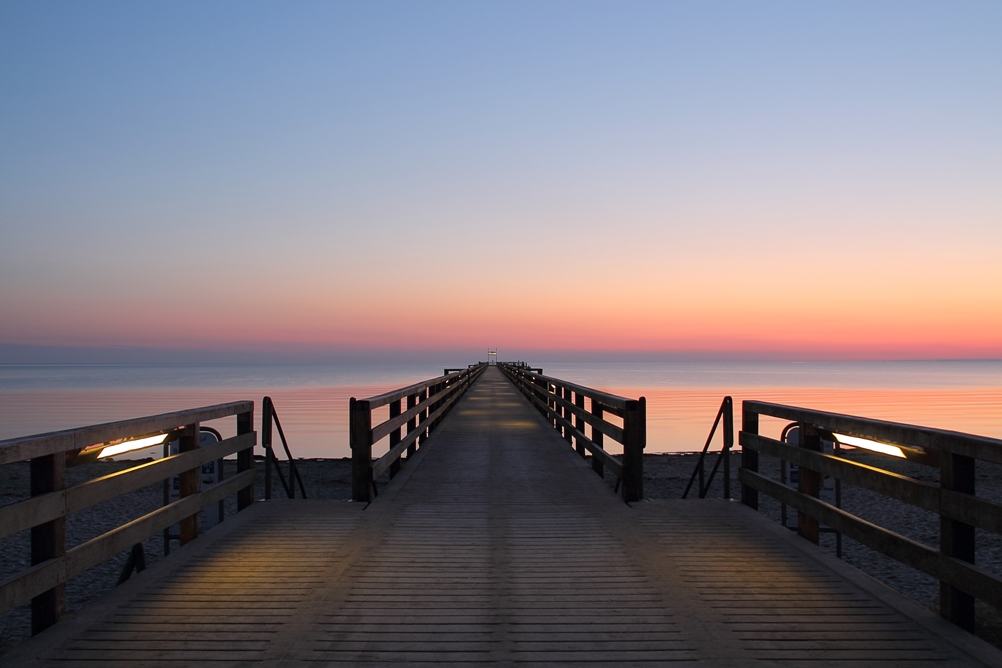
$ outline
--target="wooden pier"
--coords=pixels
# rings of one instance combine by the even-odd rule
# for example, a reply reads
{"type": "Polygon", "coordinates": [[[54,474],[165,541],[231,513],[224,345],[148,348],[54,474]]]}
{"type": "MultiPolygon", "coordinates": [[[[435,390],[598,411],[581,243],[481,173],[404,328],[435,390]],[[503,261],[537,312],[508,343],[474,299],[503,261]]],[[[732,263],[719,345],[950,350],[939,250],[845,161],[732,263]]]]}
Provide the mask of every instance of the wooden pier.
{"type": "Polygon", "coordinates": [[[2,666],[80,666],[242,665],[253,662],[277,666],[478,665],[834,665],[1002,665],[1001,652],[824,553],[739,502],[719,500],[623,502],[496,367],[488,367],[429,438],[370,503],[299,500],[257,502],[92,605],[63,619],[0,660],[2,666]]]}

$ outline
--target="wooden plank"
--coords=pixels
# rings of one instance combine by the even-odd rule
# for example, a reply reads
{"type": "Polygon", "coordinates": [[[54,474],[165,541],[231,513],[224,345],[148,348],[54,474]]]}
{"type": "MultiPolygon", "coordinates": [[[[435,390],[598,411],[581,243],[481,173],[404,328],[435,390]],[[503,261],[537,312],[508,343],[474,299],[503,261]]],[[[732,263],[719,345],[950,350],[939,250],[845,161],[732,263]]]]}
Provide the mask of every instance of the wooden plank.
{"type": "Polygon", "coordinates": [[[473,368],[420,382],[409,386],[366,398],[372,408],[377,408],[388,404],[393,401],[405,398],[409,394],[419,393],[438,384],[451,383],[468,375],[472,381],[484,370],[485,364],[473,368]]]}
{"type": "Polygon", "coordinates": [[[253,446],[256,442],[256,433],[252,433],[229,438],[194,451],[178,454],[93,479],[66,489],[5,506],[0,509],[0,539],[39,524],[76,512],[177,475],[182,472],[253,446]]]}
{"type": "Polygon", "coordinates": [[[986,461],[1002,464],[1002,440],[957,432],[807,409],[758,401],[744,401],[745,407],[760,414],[812,424],[835,432],[923,449],[939,450],[986,461]]]}
{"type": "Polygon", "coordinates": [[[377,442],[388,435],[393,431],[405,425],[407,421],[413,418],[432,405],[461,390],[462,384],[457,383],[443,389],[431,396],[424,399],[416,406],[403,412],[372,428],[370,438],[373,444],[377,442]]]}
{"type": "Polygon", "coordinates": [[[160,531],[178,522],[184,517],[194,514],[206,507],[252,485],[256,477],[256,471],[251,469],[166,506],[67,551],[67,576],[72,577],[160,531]]]}
{"type": "Polygon", "coordinates": [[[618,478],[622,477],[623,466],[620,461],[589,439],[582,433],[576,430],[570,421],[566,420],[562,416],[556,415],[555,419],[558,424],[569,431],[578,441],[583,447],[595,457],[605,466],[609,468],[610,472],[618,478]]]}
{"type": "Polygon", "coordinates": [[[0,583],[0,611],[8,610],[121,552],[159,531],[254,483],[255,471],[250,469],[203,491],[166,506],[67,551],[63,556],[50,560],[26,570],[0,583]]]}
{"type": "Polygon", "coordinates": [[[82,449],[89,446],[143,434],[165,431],[195,422],[203,422],[233,415],[253,409],[253,401],[240,401],[108,423],[0,441],[0,465],[66,451],[82,449]]]}
{"type": "Polygon", "coordinates": [[[560,379],[540,374],[527,374],[523,372],[513,371],[504,368],[505,373],[511,373],[523,377],[535,379],[537,378],[557,386],[562,389],[566,388],[571,389],[574,393],[579,393],[591,399],[596,399],[608,408],[622,410],[626,408],[627,402],[632,401],[631,399],[593,389],[560,379]]]}
{"type": "MultiPolygon", "coordinates": [[[[585,412],[580,415],[588,424],[617,441],[621,444],[624,437],[622,429],[605,421],[598,418],[587,412],[585,412]]],[[[552,394],[548,395],[546,400],[540,399],[534,393],[526,393],[526,397],[533,403],[538,406],[552,419],[561,417],[548,403],[548,401],[553,402],[561,407],[566,407],[562,398],[552,394]]],[[[571,412],[577,415],[577,407],[567,402],[570,407],[571,412]]]]}
{"type": "Polygon", "coordinates": [[[1002,504],[942,488],[937,485],[832,455],[808,451],[756,434],[747,434],[743,432],[739,436],[741,445],[841,480],[938,514],[998,533],[1002,533],[1002,504]]]}
{"type": "MultiPolygon", "coordinates": [[[[379,459],[372,463],[372,477],[376,478],[392,465],[392,463],[400,457],[401,453],[413,444],[421,433],[416,431],[409,434],[379,459]]],[[[441,406],[428,416],[428,420],[433,421],[439,418],[443,415],[462,397],[462,393],[457,393],[446,399],[441,406]]]]}
{"type": "Polygon", "coordinates": [[[742,483],[765,493],[816,519],[835,530],[904,564],[921,571],[998,607],[1002,607],[1002,582],[991,573],[958,559],[945,556],[935,549],[857,517],[817,499],[805,496],[780,483],[742,468],[739,472],[739,479],[742,483]]]}

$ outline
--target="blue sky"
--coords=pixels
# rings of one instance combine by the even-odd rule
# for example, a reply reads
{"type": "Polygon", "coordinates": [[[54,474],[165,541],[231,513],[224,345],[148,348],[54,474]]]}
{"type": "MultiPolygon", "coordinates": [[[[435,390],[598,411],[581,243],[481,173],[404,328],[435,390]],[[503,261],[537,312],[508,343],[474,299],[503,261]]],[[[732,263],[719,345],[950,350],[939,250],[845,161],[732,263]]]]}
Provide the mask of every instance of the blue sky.
{"type": "MultiPolygon", "coordinates": [[[[829,322],[836,309],[854,321],[858,346],[885,354],[903,334],[949,322],[955,327],[903,345],[900,354],[995,355],[1002,341],[1002,270],[997,268],[1002,239],[1002,5],[993,2],[687,3],[50,3],[7,2],[0,6],[0,306],[0,344],[203,348],[315,346],[434,347],[443,328],[456,332],[441,345],[475,345],[495,331],[510,347],[681,350],[717,345],[721,320],[699,305],[715,300],[737,320],[756,316],[758,329],[782,319],[790,304],[816,300],[818,307],[798,349],[841,355],[829,322]],[[588,305],[588,293],[602,304],[597,319],[623,322],[573,337],[563,327],[588,305]],[[449,290],[416,289],[416,278],[442,274],[449,268],[449,290]],[[175,321],[180,310],[208,320],[198,335],[175,321]],[[249,318],[266,298],[282,325],[249,318]],[[529,278],[545,266],[545,286],[529,278]]],[[[788,340],[765,335],[744,337],[740,350],[773,349],[788,340]]]]}

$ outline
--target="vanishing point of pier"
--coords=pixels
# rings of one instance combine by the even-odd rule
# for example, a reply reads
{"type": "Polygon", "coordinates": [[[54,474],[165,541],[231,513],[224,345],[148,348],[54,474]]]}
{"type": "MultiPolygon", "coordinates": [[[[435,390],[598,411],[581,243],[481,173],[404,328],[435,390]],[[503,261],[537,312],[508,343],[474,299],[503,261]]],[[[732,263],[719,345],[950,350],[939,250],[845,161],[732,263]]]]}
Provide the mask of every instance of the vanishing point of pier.
{"type": "MultiPolygon", "coordinates": [[[[146,484],[164,474],[171,458],[148,465],[154,473],[128,473],[83,491],[59,490],[59,459],[74,446],[40,439],[4,446],[32,459],[37,495],[20,507],[0,509],[2,535],[32,526],[36,566],[0,585],[4,609],[33,599],[40,634],[0,660],[15,666],[308,665],[712,665],[1001,665],[1002,653],[972,636],[960,627],[879,584],[755,511],[755,493],[777,492],[756,471],[755,449],[777,448],[754,434],[748,406],[743,431],[742,499],[643,501],[630,468],[630,443],[644,447],[630,413],[638,404],[591,396],[592,410],[585,410],[586,388],[519,385],[518,376],[544,378],[519,368],[481,365],[452,374],[461,386],[448,405],[430,403],[445,387],[430,385],[384,396],[391,417],[382,430],[365,416],[353,424],[357,496],[371,501],[252,500],[248,442],[256,442],[246,407],[234,407],[239,433],[203,455],[182,430],[181,463],[165,474],[181,475],[187,494],[141,528],[125,526],[111,539],[66,550],[59,543],[59,519],[89,499],[106,498],[130,476],[146,484]],[[180,519],[187,546],[77,613],[59,619],[59,585],[98,557],[105,558],[180,519]],[[225,455],[240,457],[239,474],[204,491],[182,476],[191,463],[225,455]],[[192,514],[229,494],[240,494],[240,512],[201,536],[192,514]],[[366,448],[388,433],[392,458],[372,460],[366,448]],[[602,454],[602,435],[624,439],[623,459],[602,454]],[[592,470],[605,464],[622,480],[616,491],[592,470]],[[393,469],[391,481],[370,487],[375,475],[393,469]],[[604,413],[621,416],[615,425],[601,421],[604,413]],[[438,421],[430,434],[421,427],[438,421]]],[[[954,606],[962,610],[971,596],[960,590],[981,575],[964,572],[960,540],[932,553],[946,562],[905,553],[889,538],[881,537],[904,561],[920,559],[955,586],[954,606]]],[[[849,535],[863,531],[821,504],[808,485],[785,499],[849,535]]],[[[804,448],[802,464],[862,484],[879,473],[854,469],[821,452],[804,448]]],[[[940,506],[949,519],[956,490],[936,488],[940,506]]],[[[179,424],[176,416],[130,427],[141,432],[179,424]]],[[[951,457],[945,435],[938,436],[939,457],[951,457]]],[[[964,526],[996,522],[967,513],[964,526]]],[[[887,494],[900,494],[899,482],[883,484],[887,494]]],[[[271,417],[261,439],[271,445],[271,417]]],[[[375,408],[355,403],[356,415],[375,408]]],[[[293,470],[283,485],[296,485],[293,470]]]]}

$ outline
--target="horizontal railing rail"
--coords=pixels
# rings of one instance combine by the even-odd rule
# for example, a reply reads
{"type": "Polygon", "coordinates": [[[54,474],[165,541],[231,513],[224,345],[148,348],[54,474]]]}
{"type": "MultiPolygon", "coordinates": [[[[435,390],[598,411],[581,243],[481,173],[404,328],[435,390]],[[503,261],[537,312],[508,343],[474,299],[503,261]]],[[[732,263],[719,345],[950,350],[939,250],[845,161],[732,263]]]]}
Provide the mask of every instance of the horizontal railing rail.
{"type": "Polygon", "coordinates": [[[388,469],[392,477],[399,471],[405,451],[408,458],[412,457],[448,412],[486,368],[485,362],[468,368],[365,399],[350,398],[349,407],[349,427],[352,456],[353,496],[354,501],[370,502],[378,492],[374,481],[388,469]],[[372,456],[373,446],[388,436],[389,450],[375,461],[372,456]],[[389,418],[373,427],[372,411],[389,405],[389,418]]]}
{"type": "Polygon", "coordinates": [[[643,451],[646,445],[646,398],[630,399],[590,388],[560,379],[542,375],[541,370],[523,364],[499,363],[498,367],[555,428],[560,430],[566,442],[574,444],[578,453],[584,458],[588,452],[592,455],[592,468],[602,477],[606,468],[617,478],[616,488],[627,503],[643,499],[643,451]],[[618,459],[603,448],[605,435],[624,446],[622,460],[618,459]],[[606,413],[621,417],[624,425],[620,427],[603,419],[606,413]],[[586,423],[591,429],[590,438],[585,432],[586,423]]]}
{"type": "Polygon", "coordinates": [[[255,473],[252,456],[257,437],[253,429],[253,402],[242,401],[87,427],[0,441],[0,464],[30,460],[31,498],[0,507],[0,538],[31,529],[31,567],[0,582],[0,613],[31,600],[33,635],[54,624],[65,613],[65,583],[71,578],[136,545],[143,540],[178,523],[182,545],[194,539],[199,533],[199,511],[236,493],[238,511],[252,504],[255,473]],[[180,479],[180,499],[74,547],[66,549],[65,517],[82,510],[176,476],[180,479]],[[126,439],[160,433],[179,440],[179,453],[67,487],[65,483],[65,466],[75,460],[86,461],[93,451],[126,439]],[[236,415],[236,436],[199,448],[199,423],[236,415]],[[202,490],[200,466],[236,453],[238,474],[202,490]]]}
{"type": "Polygon", "coordinates": [[[940,615],[973,632],[976,597],[1002,608],[1002,579],[974,565],[976,528],[1002,534],[1002,504],[974,496],[976,460],[1002,464],[1002,440],[956,432],[755,401],[744,401],[739,442],[742,447],[742,463],[739,472],[742,502],[757,509],[759,491],[799,511],[798,533],[817,544],[820,523],[902,563],[940,580],[940,615]],[[818,499],[821,481],[825,475],[940,515],[940,544],[938,550],[818,499]],[[940,469],[940,486],[822,451],[821,437],[836,439],[840,435],[860,438],[899,448],[906,459],[940,469]],[[794,489],[759,473],[759,454],[791,462],[799,467],[798,488],[794,489]],[[795,446],[759,434],[760,415],[794,421],[800,425],[800,444],[795,446]]]}

